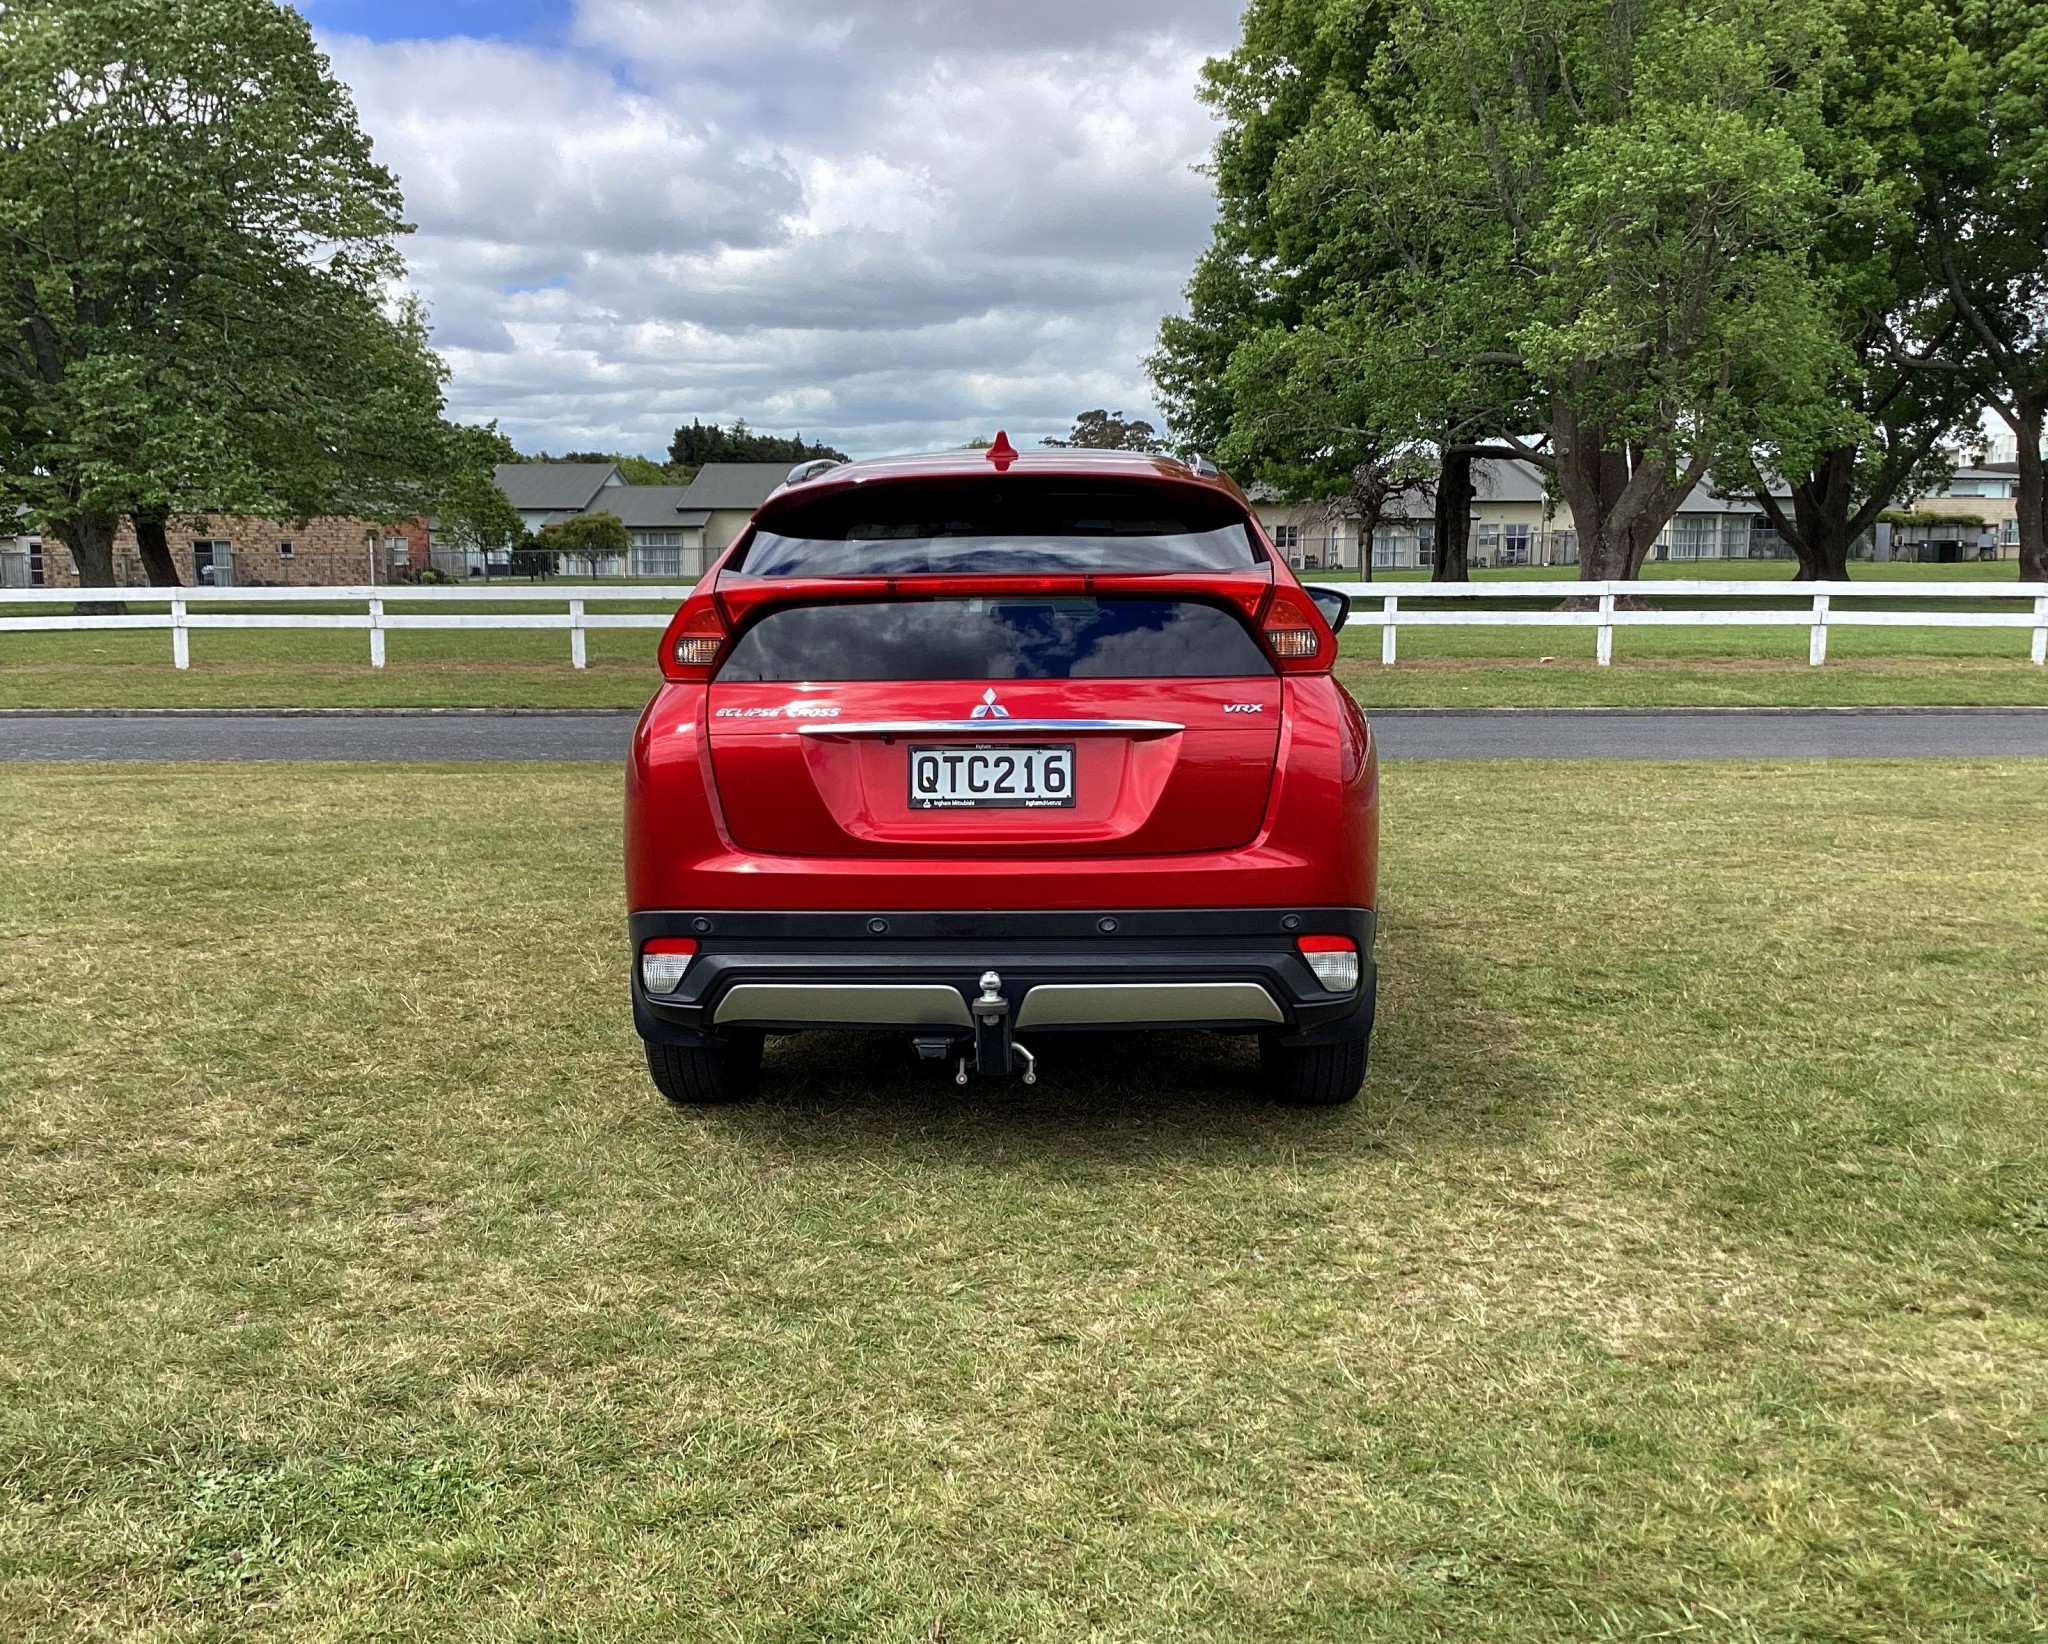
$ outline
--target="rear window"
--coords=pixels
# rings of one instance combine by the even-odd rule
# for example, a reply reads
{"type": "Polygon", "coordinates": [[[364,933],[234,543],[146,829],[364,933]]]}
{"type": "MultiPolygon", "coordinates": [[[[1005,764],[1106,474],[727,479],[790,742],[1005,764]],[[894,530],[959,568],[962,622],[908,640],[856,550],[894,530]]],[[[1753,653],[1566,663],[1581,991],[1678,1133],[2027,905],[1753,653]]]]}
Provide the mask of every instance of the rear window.
{"type": "Polygon", "coordinates": [[[1241,514],[1225,498],[1174,488],[1077,486],[1074,482],[1039,478],[888,485],[852,489],[775,512],[731,568],[756,577],[1230,571],[1259,564],[1259,555],[1241,514]]]}
{"type": "Polygon", "coordinates": [[[1221,608],[1189,600],[1030,595],[864,602],[790,607],[770,612],[742,634],[717,676],[721,683],[1197,677],[1236,677],[1273,674],[1273,665],[1241,621],[1221,608]]]}

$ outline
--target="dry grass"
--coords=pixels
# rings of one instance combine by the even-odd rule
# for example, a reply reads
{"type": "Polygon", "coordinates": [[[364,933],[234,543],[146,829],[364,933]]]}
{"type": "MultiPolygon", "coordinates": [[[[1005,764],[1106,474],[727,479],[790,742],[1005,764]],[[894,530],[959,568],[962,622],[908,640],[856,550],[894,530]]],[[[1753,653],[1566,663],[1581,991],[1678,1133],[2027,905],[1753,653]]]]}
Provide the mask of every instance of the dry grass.
{"type": "Polygon", "coordinates": [[[1364,1100],[1333,1116],[1260,1107],[1245,1050],[1224,1041],[1129,1042],[1050,1055],[1040,1086],[955,1088],[879,1041],[781,1041],[759,1106],[678,1115],[644,1084],[623,1003],[616,773],[590,768],[16,769],[1,787],[0,1176],[0,1636],[10,1639],[2024,1639],[2048,1628],[2048,1328],[2046,766],[1916,765],[1404,767],[1389,776],[1382,1030],[1364,1100]]]}

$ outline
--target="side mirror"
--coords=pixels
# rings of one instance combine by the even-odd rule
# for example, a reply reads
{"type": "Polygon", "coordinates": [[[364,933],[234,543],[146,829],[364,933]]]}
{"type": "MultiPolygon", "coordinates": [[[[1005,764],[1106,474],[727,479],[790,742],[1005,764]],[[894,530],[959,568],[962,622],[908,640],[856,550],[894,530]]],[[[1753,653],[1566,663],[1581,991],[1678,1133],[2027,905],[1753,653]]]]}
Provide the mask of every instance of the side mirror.
{"type": "Polygon", "coordinates": [[[1314,586],[1306,589],[1320,613],[1325,617],[1333,633],[1341,631],[1348,617],[1352,602],[1349,595],[1335,588],[1320,586],[1314,586]]]}

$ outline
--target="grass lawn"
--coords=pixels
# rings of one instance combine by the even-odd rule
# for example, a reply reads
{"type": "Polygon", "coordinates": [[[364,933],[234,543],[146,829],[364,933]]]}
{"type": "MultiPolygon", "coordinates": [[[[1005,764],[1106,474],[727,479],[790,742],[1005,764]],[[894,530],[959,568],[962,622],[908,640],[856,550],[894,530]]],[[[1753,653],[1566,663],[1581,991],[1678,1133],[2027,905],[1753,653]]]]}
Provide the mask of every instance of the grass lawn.
{"type": "Polygon", "coordinates": [[[2020,1640],[2048,1629],[2048,835],[2048,763],[1405,766],[1387,776],[1382,1025],[1364,1098],[1337,1114],[1259,1105],[1248,1048],[1222,1039],[1047,1049],[1041,1084],[956,1088],[880,1040],[778,1040],[758,1106],[680,1114],[646,1085],[624,1007],[617,772],[590,767],[14,768],[0,786],[0,1236],[0,1638],[12,1640],[1480,1640],[1485,1639],[2020,1640]]]}

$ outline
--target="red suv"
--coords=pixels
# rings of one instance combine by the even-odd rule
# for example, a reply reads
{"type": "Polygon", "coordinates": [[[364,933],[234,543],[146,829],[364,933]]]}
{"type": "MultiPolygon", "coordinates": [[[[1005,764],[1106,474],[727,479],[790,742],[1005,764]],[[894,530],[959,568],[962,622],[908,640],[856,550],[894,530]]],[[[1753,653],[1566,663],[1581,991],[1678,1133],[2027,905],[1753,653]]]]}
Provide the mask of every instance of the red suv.
{"type": "Polygon", "coordinates": [[[1374,1014],[1377,760],[1367,722],[1331,674],[1346,597],[1301,586],[1269,544],[1239,489],[1209,464],[1122,453],[1015,452],[1001,436],[989,451],[799,467],[698,585],[661,640],[663,685],[638,724],[628,772],[626,852],[635,1022],[657,1087],[677,1102],[734,1101],[757,1085],[764,1034],[820,1028],[889,1031],[955,1075],[1036,1075],[1031,1041],[1077,1031],[1189,1028],[1258,1034],[1270,1092],[1290,1103],[1339,1104],[1360,1088],[1374,1014]]]}

